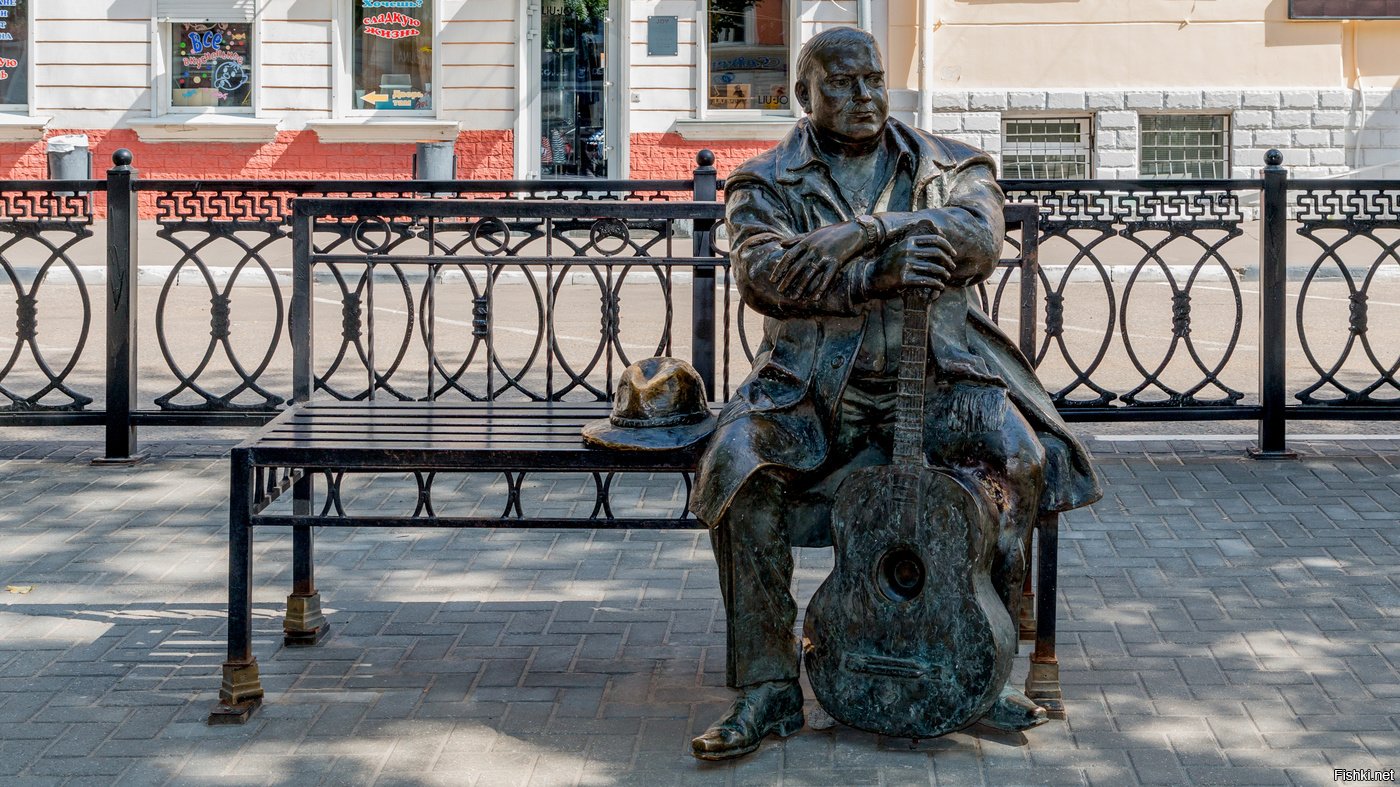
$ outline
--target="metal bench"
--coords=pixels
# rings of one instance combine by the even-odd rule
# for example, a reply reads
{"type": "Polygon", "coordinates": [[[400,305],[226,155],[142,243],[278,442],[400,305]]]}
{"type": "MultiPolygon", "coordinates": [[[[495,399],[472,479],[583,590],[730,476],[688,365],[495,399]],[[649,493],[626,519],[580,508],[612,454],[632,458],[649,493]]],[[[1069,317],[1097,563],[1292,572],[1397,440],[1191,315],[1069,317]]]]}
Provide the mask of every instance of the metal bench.
{"type": "MultiPolygon", "coordinates": [[[[490,286],[503,267],[535,264],[544,271],[544,292],[557,293],[557,282],[581,264],[605,279],[639,266],[653,266],[667,294],[671,269],[682,265],[694,273],[691,304],[695,314],[715,315],[714,275],[725,263],[708,230],[722,215],[719,203],[595,203],[584,208],[567,203],[370,200],[298,200],[295,206],[293,292],[291,308],[294,404],[231,451],[228,650],[218,702],[208,718],[211,724],[242,724],[261,703],[263,691],[252,646],[252,528],[291,528],[293,536],[293,581],[283,625],[286,647],[313,646],[329,632],[314,577],[312,527],[500,527],[685,529],[703,527],[682,506],[670,516],[618,517],[609,503],[616,472],[678,473],[687,489],[702,446],[662,452],[624,452],[585,447],[579,434],[584,423],[608,415],[610,386],[594,401],[557,401],[554,394],[581,384],[578,372],[556,370],[566,382],[533,401],[506,402],[497,392],[529,392],[520,380],[496,368],[489,327],[490,286]],[[462,375],[435,362],[432,314],[442,272],[474,265],[487,267],[487,287],[474,308],[487,350],[484,401],[439,400],[434,392],[463,387],[462,375]],[[428,351],[425,397],[408,398],[393,375],[376,368],[373,336],[375,266],[391,268],[393,288],[405,283],[404,268],[424,268],[421,339],[428,351]],[[444,472],[503,475],[508,491],[501,516],[443,516],[434,502],[434,480],[444,472]],[[586,472],[596,494],[585,516],[534,515],[522,507],[521,486],[530,472],[586,472]],[[374,472],[412,475],[416,491],[411,511],[399,515],[353,514],[344,503],[342,489],[346,477],[374,472]],[[342,294],[343,343],[326,373],[316,373],[313,342],[315,272],[319,266],[331,269],[330,282],[342,294]],[[506,226],[542,241],[583,229],[591,245],[570,245],[566,255],[481,253],[504,250],[506,226]],[[656,239],[674,240],[670,223],[683,216],[694,222],[691,256],[678,257],[656,239]],[[366,367],[363,390],[349,390],[334,375],[351,346],[366,367]],[[397,238],[427,239],[428,255],[391,255],[397,238]],[[624,256],[614,241],[619,232],[636,256],[624,256]],[[270,510],[290,492],[290,512],[270,510]],[[460,245],[439,239],[455,232],[468,238],[460,245]],[[329,232],[330,240],[317,252],[316,233],[329,232]],[[354,255],[336,251],[347,241],[357,246],[354,255]],[[330,392],[333,398],[311,400],[313,390],[330,392]],[[360,269],[360,278],[346,277],[345,267],[360,269]],[[644,227],[645,243],[630,233],[644,227]],[[319,501],[312,481],[322,479],[319,501]],[[492,381],[493,369],[506,379],[492,381]]],[[[1037,615],[1023,615],[1021,636],[1037,640],[1030,685],[1034,697],[1058,710],[1059,686],[1054,666],[1055,516],[1039,522],[1037,615]]],[[[714,392],[714,319],[694,319],[695,361],[714,392]]],[[[1005,264],[1021,266],[1034,249],[1034,209],[1008,205],[1008,219],[1020,226],[1021,257],[1005,264]]],[[[604,332],[617,331],[617,305],[604,299],[604,332]]],[[[727,368],[729,306],[726,270],[723,347],[727,368]]],[[[391,365],[397,371],[404,357],[400,352],[391,365]]]]}

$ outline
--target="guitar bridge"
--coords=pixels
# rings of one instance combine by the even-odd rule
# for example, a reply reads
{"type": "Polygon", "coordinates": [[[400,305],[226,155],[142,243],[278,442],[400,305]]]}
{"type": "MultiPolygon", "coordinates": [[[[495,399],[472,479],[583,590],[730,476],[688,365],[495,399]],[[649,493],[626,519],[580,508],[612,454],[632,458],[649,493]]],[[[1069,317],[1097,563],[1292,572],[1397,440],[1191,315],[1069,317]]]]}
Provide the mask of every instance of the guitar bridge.
{"type": "Polygon", "coordinates": [[[862,673],[876,676],[907,680],[921,680],[932,677],[936,680],[941,670],[936,667],[914,659],[907,659],[868,654],[846,653],[842,659],[842,669],[848,672],[862,673]]]}

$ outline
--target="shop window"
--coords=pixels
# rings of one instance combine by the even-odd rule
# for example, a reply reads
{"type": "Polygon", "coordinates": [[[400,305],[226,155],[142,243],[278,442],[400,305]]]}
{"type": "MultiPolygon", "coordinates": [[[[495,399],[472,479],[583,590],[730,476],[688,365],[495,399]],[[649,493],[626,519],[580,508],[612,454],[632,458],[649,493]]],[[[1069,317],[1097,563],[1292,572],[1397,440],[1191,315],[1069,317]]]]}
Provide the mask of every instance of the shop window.
{"type": "Polygon", "coordinates": [[[1092,143],[1090,122],[1089,118],[1023,118],[1003,120],[1002,161],[1002,176],[1009,179],[1084,179],[1090,175],[1092,143]]]}
{"type": "Polygon", "coordinates": [[[28,110],[31,68],[30,61],[29,0],[0,0],[0,110],[28,110]]]}
{"type": "Polygon", "coordinates": [[[708,108],[712,110],[781,110],[785,115],[791,112],[789,96],[791,51],[791,25],[789,0],[708,0],[708,65],[709,83],[708,108]]]}
{"type": "Polygon", "coordinates": [[[1141,137],[1140,173],[1143,177],[1162,178],[1226,178],[1229,172],[1228,117],[1221,115],[1144,115],[1140,117],[1141,137]]]}
{"type": "Polygon", "coordinates": [[[352,0],[351,67],[354,111],[432,111],[434,27],[433,0],[410,0],[406,2],[379,0],[352,0]]]}
{"type": "Polygon", "coordinates": [[[252,24],[239,22],[171,22],[168,39],[170,57],[170,104],[172,112],[224,111],[248,113],[253,112],[253,89],[254,67],[252,53],[252,24]]]}

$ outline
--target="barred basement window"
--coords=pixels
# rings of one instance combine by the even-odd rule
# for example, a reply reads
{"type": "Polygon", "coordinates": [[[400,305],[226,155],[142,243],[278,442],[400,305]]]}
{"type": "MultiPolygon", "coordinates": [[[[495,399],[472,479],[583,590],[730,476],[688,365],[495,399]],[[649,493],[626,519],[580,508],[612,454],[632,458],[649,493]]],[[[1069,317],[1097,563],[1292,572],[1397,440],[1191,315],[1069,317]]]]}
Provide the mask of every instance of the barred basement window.
{"type": "Polygon", "coordinates": [[[1089,176],[1092,146],[1089,118],[1024,118],[1003,120],[1002,176],[1009,179],[1083,179],[1089,176]]]}
{"type": "Polygon", "coordinates": [[[1221,115],[1141,115],[1141,145],[1140,172],[1143,177],[1176,178],[1226,178],[1229,172],[1228,117],[1221,115]]]}

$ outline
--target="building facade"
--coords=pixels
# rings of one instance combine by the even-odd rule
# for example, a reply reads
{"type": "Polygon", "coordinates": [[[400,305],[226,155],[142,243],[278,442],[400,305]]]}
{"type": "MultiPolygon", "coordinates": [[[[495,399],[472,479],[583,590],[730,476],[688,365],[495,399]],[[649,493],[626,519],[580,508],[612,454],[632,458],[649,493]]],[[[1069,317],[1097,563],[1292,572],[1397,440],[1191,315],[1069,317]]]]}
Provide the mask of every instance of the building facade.
{"type": "Polygon", "coordinates": [[[1400,3],[1389,0],[1022,0],[0,0],[0,178],[45,177],[47,141],[58,135],[84,134],[100,170],[118,147],[132,148],[143,175],[177,177],[408,178],[416,141],[453,142],[456,176],[466,178],[677,177],[689,172],[700,147],[715,149],[722,173],[780,138],[799,115],[791,94],[795,59],[802,42],[829,25],[856,25],[871,30],[885,51],[893,112],[906,121],[980,145],[1001,157],[1006,175],[1021,177],[1226,177],[1256,172],[1266,149],[1277,146],[1300,175],[1400,177],[1400,3]]]}

